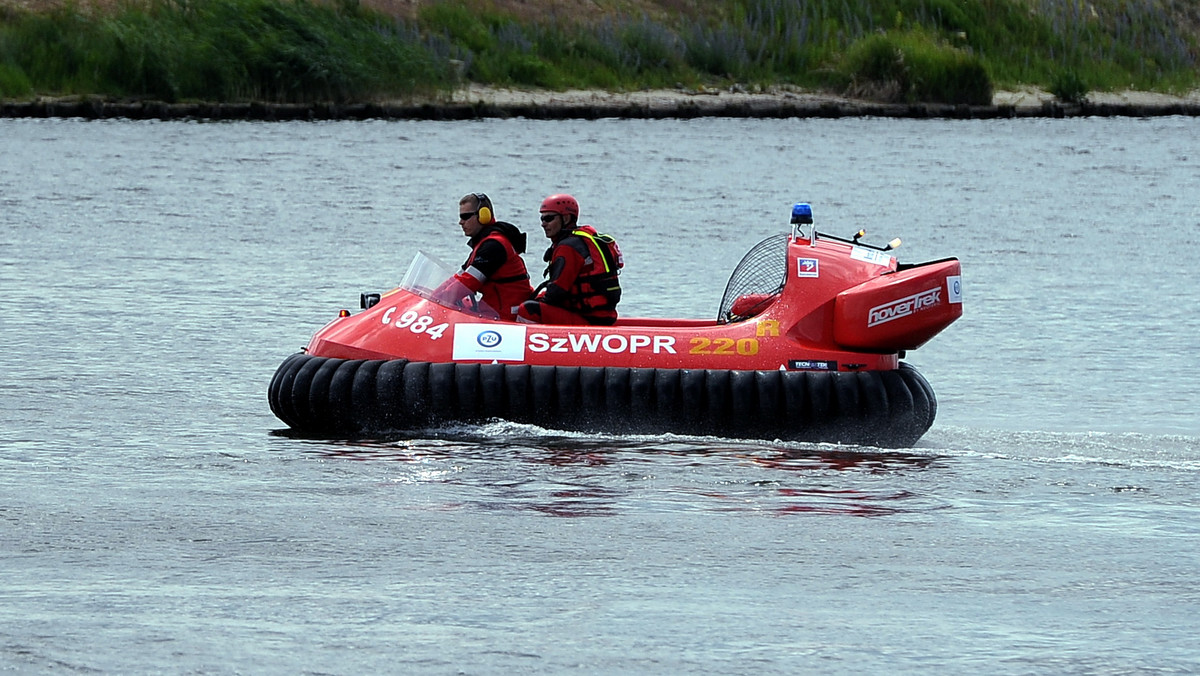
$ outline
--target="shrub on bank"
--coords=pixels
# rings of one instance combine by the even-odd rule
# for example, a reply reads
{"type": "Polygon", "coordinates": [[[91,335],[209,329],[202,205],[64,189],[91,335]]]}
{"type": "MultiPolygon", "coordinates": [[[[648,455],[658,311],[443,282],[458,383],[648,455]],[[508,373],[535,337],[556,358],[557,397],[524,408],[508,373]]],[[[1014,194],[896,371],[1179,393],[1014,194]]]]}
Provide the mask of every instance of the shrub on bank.
{"type": "Polygon", "coordinates": [[[843,71],[850,83],[849,93],[858,97],[893,102],[939,102],[943,103],[985,105],[991,102],[993,90],[991,81],[979,58],[962,50],[938,43],[921,33],[908,33],[899,35],[881,34],[868,37],[852,45],[848,51],[843,66],[843,71]]]}
{"type": "Polygon", "coordinates": [[[19,69],[7,64],[0,63],[0,99],[10,98],[15,99],[27,97],[33,92],[33,86],[24,72],[19,69]]]}
{"type": "Polygon", "coordinates": [[[1065,70],[1054,77],[1049,90],[1061,103],[1082,103],[1085,99],[1089,88],[1075,70],[1065,70]]]}

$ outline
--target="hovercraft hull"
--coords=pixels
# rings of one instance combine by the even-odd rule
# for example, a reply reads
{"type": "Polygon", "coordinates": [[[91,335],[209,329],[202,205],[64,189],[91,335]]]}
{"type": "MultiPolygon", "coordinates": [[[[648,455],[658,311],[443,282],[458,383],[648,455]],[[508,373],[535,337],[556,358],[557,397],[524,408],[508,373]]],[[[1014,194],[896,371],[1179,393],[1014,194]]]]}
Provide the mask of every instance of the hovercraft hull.
{"type": "Polygon", "coordinates": [[[399,288],[363,297],[359,314],[346,311],[314,334],[303,351],[280,365],[268,389],[274,414],[300,434],[328,437],[371,437],[446,424],[500,419],[554,429],[617,433],[671,433],[899,447],[913,445],[932,425],[937,406],[930,384],[901,357],[929,340],[962,315],[961,274],[957,258],[903,266],[885,249],[811,232],[805,238],[797,228],[762,241],[743,258],[731,277],[716,320],[623,317],[613,326],[533,325],[501,321],[463,290],[448,286],[454,271],[420,253],[399,288]]]}

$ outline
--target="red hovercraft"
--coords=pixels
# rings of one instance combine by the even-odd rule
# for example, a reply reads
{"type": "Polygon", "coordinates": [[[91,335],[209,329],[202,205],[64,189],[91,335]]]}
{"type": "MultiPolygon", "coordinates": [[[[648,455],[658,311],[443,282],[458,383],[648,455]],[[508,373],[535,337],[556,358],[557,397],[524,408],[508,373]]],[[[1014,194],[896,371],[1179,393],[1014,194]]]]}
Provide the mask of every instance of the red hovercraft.
{"type": "Polygon", "coordinates": [[[716,320],[623,318],[611,327],[538,325],[500,321],[492,310],[471,301],[469,292],[446,294],[446,282],[454,271],[419,253],[399,288],[383,294],[363,294],[360,313],[346,312],[315,333],[305,349],[284,361],[269,384],[269,403],[276,416],[301,435],[342,438],[376,437],[453,422],[478,422],[500,419],[566,430],[646,434],[673,433],[897,447],[911,446],[931,427],[937,403],[927,380],[900,358],[936,335],[962,315],[960,263],[955,257],[921,264],[901,264],[889,253],[900,241],[878,248],[859,243],[862,232],[847,240],[816,232],[809,204],[793,205],[791,231],[765,239],[749,251],[732,273],[716,320]]]}

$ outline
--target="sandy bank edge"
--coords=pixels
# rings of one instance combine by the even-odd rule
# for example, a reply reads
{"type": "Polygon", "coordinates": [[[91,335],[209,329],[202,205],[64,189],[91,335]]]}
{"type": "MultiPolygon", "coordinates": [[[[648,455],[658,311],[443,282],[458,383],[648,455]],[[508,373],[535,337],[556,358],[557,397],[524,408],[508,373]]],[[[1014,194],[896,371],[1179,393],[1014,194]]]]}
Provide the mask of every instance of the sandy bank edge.
{"type": "Polygon", "coordinates": [[[650,90],[630,92],[583,90],[557,91],[501,88],[472,85],[435,99],[348,104],[277,104],[247,103],[229,104],[138,102],[112,102],[84,99],[41,99],[29,102],[0,102],[0,117],[77,117],[81,118],[313,120],[323,119],[466,119],[519,117],[542,119],[745,117],[886,117],[980,119],[1009,117],[1150,116],[1177,115],[1200,116],[1200,90],[1181,97],[1149,92],[1095,92],[1080,104],[1059,104],[1051,94],[1035,89],[996,92],[991,105],[977,106],[942,104],[886,104],[785,88],[756,92],[738,88],[697,90],[650,90]]]}
{"type": "MultiPolygon", "coordinates": [[[[754,93],[743,88],[692,90],[648,90],[632,92],[612,92],[588,90],[570,90],[559,92],[542,90],[499,88],[472,84],[455,92],[449,101],[453,103],[481,102],[492,105],[600,105],[604,106],[621,105],[691,105],[699,107],[713,107],[732,104],[797,103],[801,104],[872,105],[872,102],[783,87],[754,93]]],[[[1094,105],[1161,106],[1195,104],[1200,103],[1200,90],[1185,96],[1175,96],[1150,92],[1125,91],[1121,92],[1095,92],[1088,94],[1087,101],[1094,105]]],[[[993,96],[992,105],[1025,108],[1037,108],[1056,103],[1055,97],[1044,90],[1029,88],[1017,91],[999,91],[993,96]]]]}

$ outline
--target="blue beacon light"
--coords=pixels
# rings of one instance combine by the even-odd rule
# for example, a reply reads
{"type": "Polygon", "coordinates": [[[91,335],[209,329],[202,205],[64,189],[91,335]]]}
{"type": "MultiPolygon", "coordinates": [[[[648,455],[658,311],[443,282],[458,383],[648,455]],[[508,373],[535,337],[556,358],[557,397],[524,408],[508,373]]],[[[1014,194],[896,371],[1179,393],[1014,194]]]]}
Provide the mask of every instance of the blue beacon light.
{"type": "Polygon", "coordinates": [[[810,204],[806,203],[797,203],[792,206],[791,220],[791,224],[813,224],[812,210],[810,204]]]}

